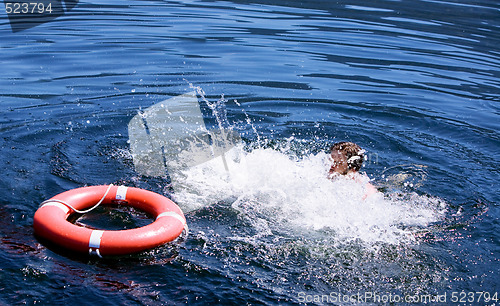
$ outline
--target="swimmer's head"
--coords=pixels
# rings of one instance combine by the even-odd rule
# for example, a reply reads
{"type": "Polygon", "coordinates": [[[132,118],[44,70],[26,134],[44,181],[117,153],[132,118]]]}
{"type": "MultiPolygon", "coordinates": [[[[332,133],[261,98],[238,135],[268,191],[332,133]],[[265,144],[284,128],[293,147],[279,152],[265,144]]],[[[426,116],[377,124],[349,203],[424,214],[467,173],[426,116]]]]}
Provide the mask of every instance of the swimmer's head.
{"type": "Polygon", "coordinates": [[[357,144],[350,142],[339,142],[334,144],[331,148],[331,156],[333,163],[330,169],[329,173],[332,174],[339,173],[337,174],[345,175],[349,173],[358,172],[360,169],[364,160],[364,151],[357,144]]]}

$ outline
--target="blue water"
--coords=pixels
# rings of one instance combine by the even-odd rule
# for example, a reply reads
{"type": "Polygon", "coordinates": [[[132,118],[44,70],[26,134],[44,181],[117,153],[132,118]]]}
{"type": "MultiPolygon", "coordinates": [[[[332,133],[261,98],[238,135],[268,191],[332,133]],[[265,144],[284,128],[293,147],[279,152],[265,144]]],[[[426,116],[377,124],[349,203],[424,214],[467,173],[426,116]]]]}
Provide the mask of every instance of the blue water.
{"type": "MultiPolygon", "coordinates": [[[[499,290],[500,140],[500,5],[494,1],[284,1],[277,3],[262,1],[80,1],[72,11],[47,23],[14,34],[0,4],[0,170],[0,301],[6,304],[32,303],[55,304],[255,304],[336,303],[330,296],[372,293],[382,295],[446,294],[448,305],[454,292],[486,292],[492,296],[499,290]],[[265,192],[254,184],[244,198],[207,177],[203,183],[210,191],[194,184],[189,187],[206,195],[204,204],[177,201],[185,211],[191,234],[182,242],[136,255],[102,259],[77,256],[36,240],[32,231],[33,215],[41,202],[63,191],[81,186],[113,183],[144,188],[168,195],[168,180],[137,175],[129,150],[127,124],[137,112],[163,100],[192,90],[189,85],[202,88],[208,101],[225,98],[229,121],[244,139],[249,160],[266,170],[277,164],[276,175],[291,174],[265,192]],[[317,179],[312,167],[334,141],[354,141],[367,150],[370,160],[363,169],[386,196],[385,202],[374,203],[384,209],[360,209],[354,214],[325,194],[324,200],[301,183],[317,179]],[[337,219],[318,219],[322,227],[301,223],[312,202],[319,212],[331,212],[337,219]],[[303,199],[300,211],[286,205],[287,193],[303,199]],[[223,200],[210,200],[218,192],[223,200]]],[[[143,216],[125,211],[114,216],[133,224],[143,222],[143,216]]],[[[493,304],[477,294],[462,303],[493,304]]],[[[257,179],[270,178],[273,173],[261,172],[257,179]]],[[[378,305],[384,301],[364,301],[378,305]]]]}

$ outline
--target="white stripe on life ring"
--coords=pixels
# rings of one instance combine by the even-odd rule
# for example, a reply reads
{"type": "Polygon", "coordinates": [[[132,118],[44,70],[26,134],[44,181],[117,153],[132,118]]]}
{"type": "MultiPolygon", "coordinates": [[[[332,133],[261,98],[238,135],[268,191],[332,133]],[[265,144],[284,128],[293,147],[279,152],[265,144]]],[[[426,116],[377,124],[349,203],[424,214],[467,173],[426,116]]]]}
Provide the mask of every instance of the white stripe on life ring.
{"type": "Polygon", "coordinates": [[[105,231],[99,230],[93,230],[90,237],[89,242],[89,248],[93,248],[98,249],[100,248],[101,239],[104,232],[105,231]]]}
{"type": "Polygon", "coordinates": [[[160,214],[156,217],[156,221],[157,220],[162,217],[169,216],[173,217],[180,221],[183,224],[185,224],[185,221],[178,213],[171,211],[167,212],[164,212],[160,214]]]}
{"type": "Polygon", "coordinates": [[[115,199],[118,200],[126,200],[126,196],[127,190],[128,187],[124,186],[120,186],[117,188],[116,195],[115,199]]]}

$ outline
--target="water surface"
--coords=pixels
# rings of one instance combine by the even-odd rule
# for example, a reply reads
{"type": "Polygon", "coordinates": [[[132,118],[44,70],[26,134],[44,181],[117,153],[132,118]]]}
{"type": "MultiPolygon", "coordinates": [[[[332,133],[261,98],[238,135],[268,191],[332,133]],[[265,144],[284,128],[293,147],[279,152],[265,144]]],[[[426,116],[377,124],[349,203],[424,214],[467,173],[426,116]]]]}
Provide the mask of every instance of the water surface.
{"type": "MultiPolygon", "coordinates": [[[[273,3],[266,1],[81,1],[67,14],[52,21],[14,34],[5,15],[0,15],[0,132],[1,167],[0,230],[0,298],[5,304],[20,303],[197,304],[290,304],[307,302],[319,295],[368,293],[406,295],[447,293],[448,302],[453,292],[498,291],[499,226],[500,62],[500,6],[492,1],[288,1],[273,3]],[[140,187],[175,197],[186,214],[191,233],[182,243],[123,258],[104,259],[79,257],[39,242],[32,234],[33,216],[40,202],[70,188],[109,183],[140,187]],[[194,90],[189,85],[202,88],[210,102],[224,98],[230,124],[243,136],[244,146],[239,149],[246,163],[233,164],[239,177],[228,179],[208,166],[191,170],[184,194],[169,195],[168,180],[136,174],[128,144],[127,124],[139,111],[168,98],[194,90]],[[334,141],[356,141],[371,156],[363,170],[386,195],[370,202],[356,201],[356,187],[339,183],[331,190],[322,173],[328,148],[334,141]]],[[[120,219],[141,225],[142,214],[122,211],[114,216],[120,219]]]]}

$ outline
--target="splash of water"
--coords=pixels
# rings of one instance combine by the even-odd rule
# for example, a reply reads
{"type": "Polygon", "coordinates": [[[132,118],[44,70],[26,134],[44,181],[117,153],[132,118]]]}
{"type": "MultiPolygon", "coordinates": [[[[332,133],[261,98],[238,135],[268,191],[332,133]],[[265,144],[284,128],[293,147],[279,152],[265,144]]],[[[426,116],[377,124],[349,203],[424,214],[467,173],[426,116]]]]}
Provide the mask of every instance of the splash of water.
{"type": "MultiPolygon", "coordinates": [[[[262,141],[257,144],[246,145],[242,143],[226,153],[227,167],[222,167],[220,161],[214,160],[189,168],[175,175],[171,180],[178,180],[180,185],[174,197],[176,201],[187,212],[217,203],[222,203],[231,207],[253,227],[257,237],[275,235],[290,237],[299,237],[321,235],[331,243],[357,241],[367,244],[383,243],[396,244],[415,241],[415,234],[430,224],[443,219],[446,211],[446,204],[438,198],[419,195],[413,192],[384,194],[380,192],[366,199],[366,185],[370,179],[365,175],[357,180],[342,178],[334,180],[328,179],[328,170],[332,163],[327,153],[297,152],[292,148],[299,140],[291,138],[284,144],[262,146],[262,141]]],[[[211,107],[219,123],[227,122],[226,112],[218,113],[226,100],[221,99],[216,107],[211,107]]],[[[204,92],[199,88],[195,88],[204,100],[204,92]]]]}
{"type": "Polygon", "coordinates": [[[193,210],[219,202],[229,205],[251,224],[260,235],[287,235],[296,236],[319,233],[331,236],[336,241],[345,241],[360,240],[367,244],[379,242],[395,244],[414,240],[414,234],[431,223],[442,219],[446,210],[446,204],[439,199],[414,194],[384,196],[381,192],[365,199],[366,186],[351,179],[342,178],[332,181],[326,177],[330,162],[327,153],[312,154],[299,158],[271,148],[256,148],[248,152],[242,145],[233,149],[228,155],[229,173],[218,164],[209,162],[186,170],[183,174],[183,188],[175,196],[176,201],[186,210],[193,210]]]}

